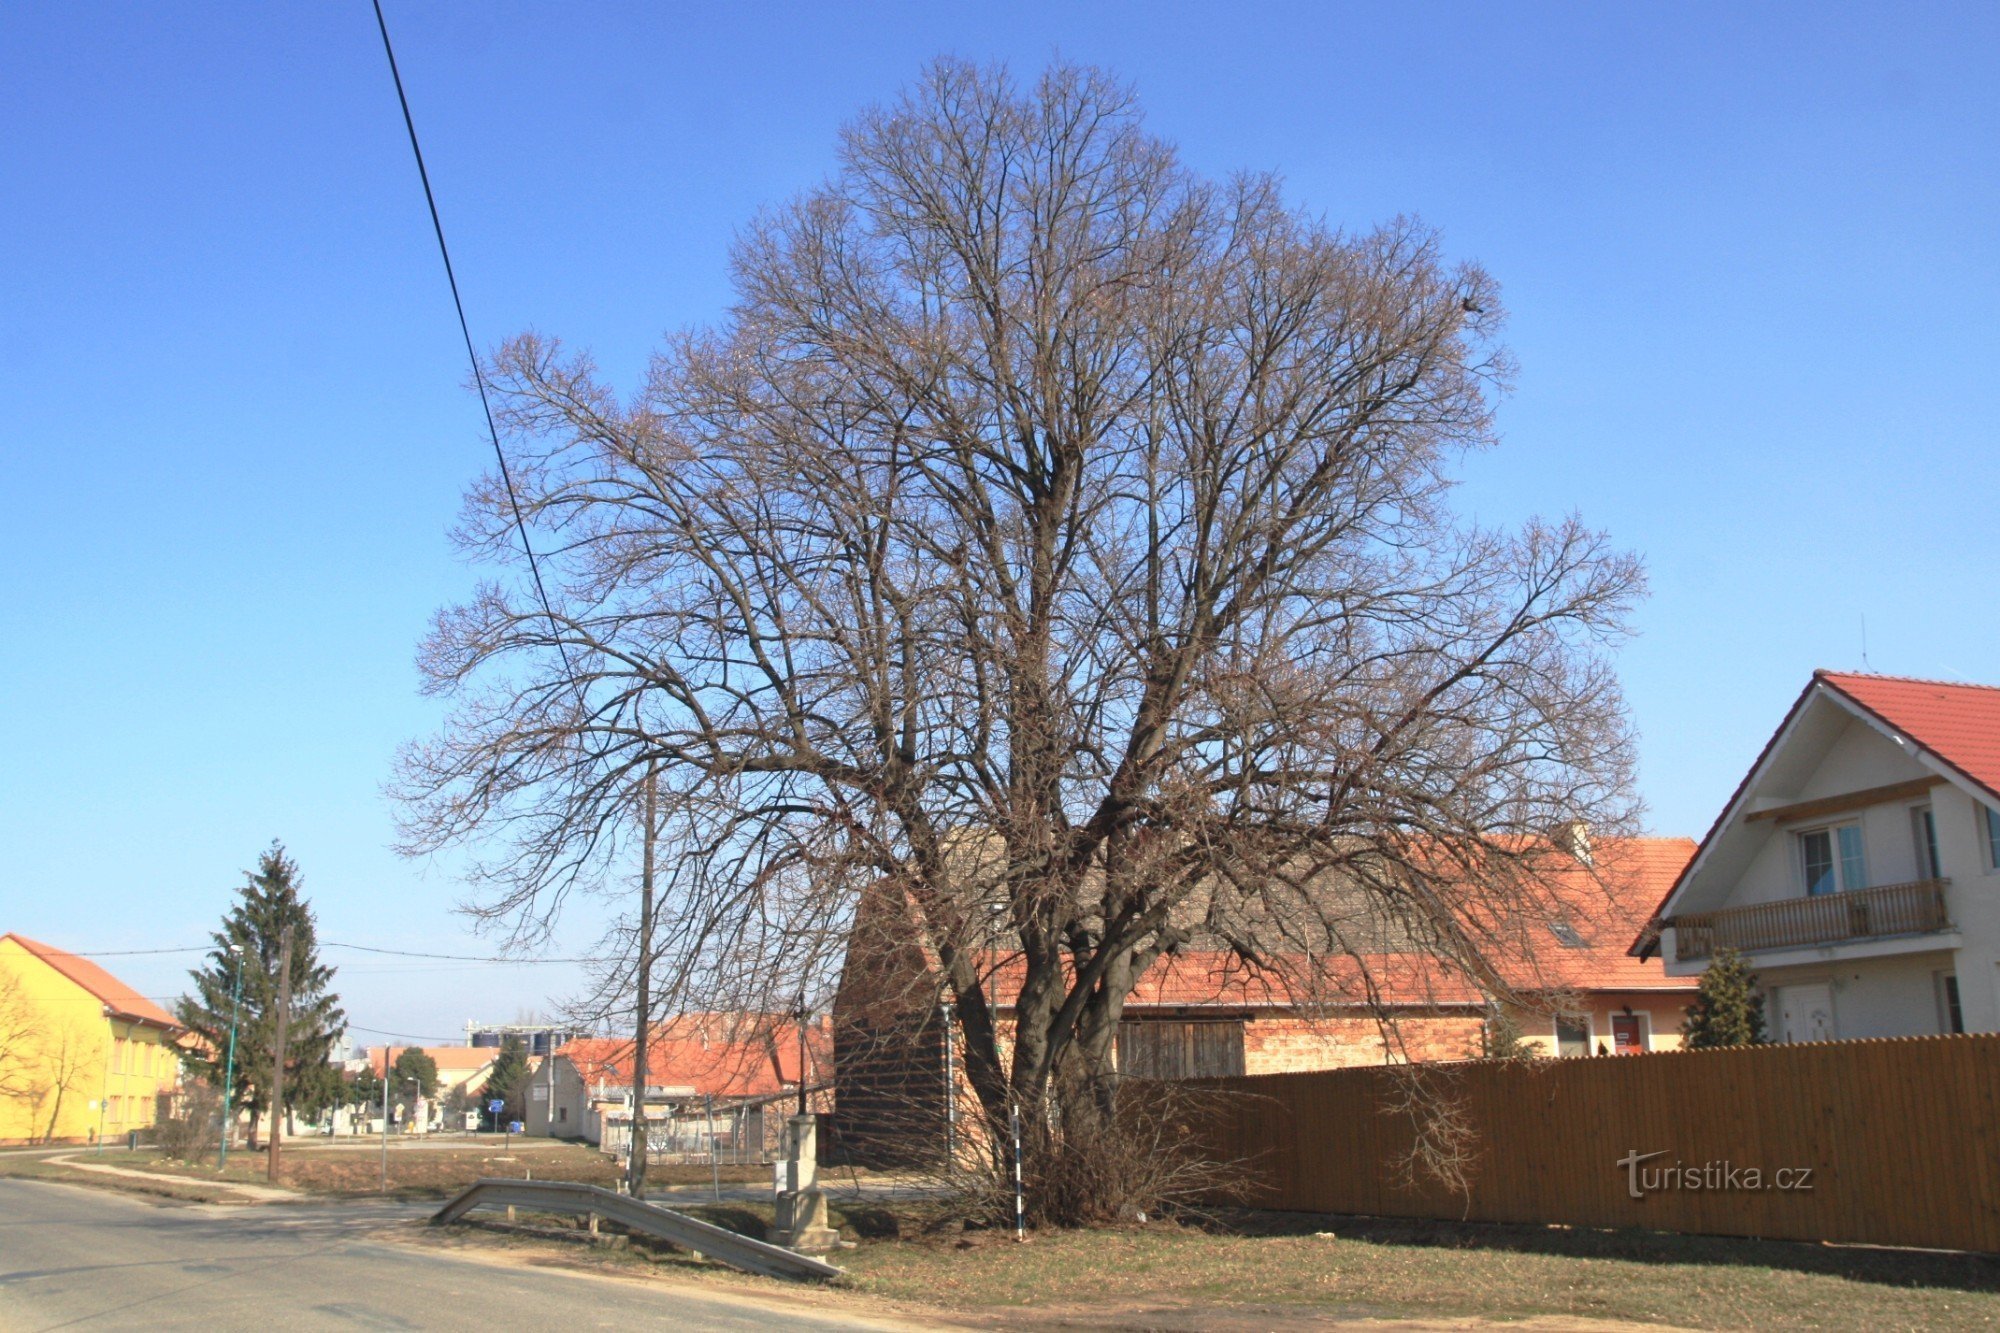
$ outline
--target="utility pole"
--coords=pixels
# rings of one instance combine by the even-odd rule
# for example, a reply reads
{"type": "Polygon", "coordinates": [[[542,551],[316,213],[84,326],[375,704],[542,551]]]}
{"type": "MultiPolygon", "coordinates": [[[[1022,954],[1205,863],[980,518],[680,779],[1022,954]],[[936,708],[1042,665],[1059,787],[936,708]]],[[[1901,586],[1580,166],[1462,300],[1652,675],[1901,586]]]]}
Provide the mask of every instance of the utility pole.
{"type": "Polygon", "coordinates": [[[225,1169],[231,1131],[231,1096],[242,977],[243,955],[239,945],[226,946],[235,963],[233,980],[230,1028],[227,1049],[225,1077],[222,1089],[222,1106],[218,1158],[218,1173],[225,1169]]]}
{"type": "Polygon", "coordinates": [[[270,1138],[267,1159],[267,1179],[275,1184],[280,1182],[280,1159],[284,1125],[284,1100],[285,1068],[289,1030],[291,990],[291,967],[294,927],[288,922],[282,930],[277,995],[277,1016],[273,1055],[270,1138]]]}
{"type": "Polygon", "coordinates": [[[805,992],[802,987],[795,1012],[798,1028],[798,1116],[808,1115],[807,1086],[807,1024],[810,1014],[807,1006],[805,992]]]}
{"type": "Polygon", "coordinates": [[[635,1034],[632,1092],[631,1142],[628,1148],[627,1191],[633,1198],[643,1198],[648,1155],[648,1136],[645,1103],[651,999],[651,973],[653,946],[655,875],[655,845],[657,829],[657,766],[648,763],[644,790],[640,913],[637,944],[636,979],[635,1034]]]}
{"type": "Polygon", "coordinates": [[[381,1190],[385,1196],[388,1191],[388,1140],[390,1101],[390,1086],[395,1048],[387,1045],[384,1049],[384,1063],[382,1081],[381,1190]]]}

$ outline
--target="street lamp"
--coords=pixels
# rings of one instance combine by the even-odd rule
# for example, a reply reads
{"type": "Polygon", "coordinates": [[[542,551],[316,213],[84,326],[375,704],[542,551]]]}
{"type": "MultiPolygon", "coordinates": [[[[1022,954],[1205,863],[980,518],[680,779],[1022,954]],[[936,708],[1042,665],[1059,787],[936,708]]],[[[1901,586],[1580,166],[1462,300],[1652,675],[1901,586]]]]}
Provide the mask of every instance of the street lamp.
{"type": "Polygon", "coordinates": [[[230,1134],[230,1101],[232,1088],[242,974],[242,952],[239,946],[231,944],[226,948],[234,963],[230,1028],[227,1050],[225,1077],[222,1090],[222,1114],[218,1161],[218,1172],[225,1168],[230,1134]]]}

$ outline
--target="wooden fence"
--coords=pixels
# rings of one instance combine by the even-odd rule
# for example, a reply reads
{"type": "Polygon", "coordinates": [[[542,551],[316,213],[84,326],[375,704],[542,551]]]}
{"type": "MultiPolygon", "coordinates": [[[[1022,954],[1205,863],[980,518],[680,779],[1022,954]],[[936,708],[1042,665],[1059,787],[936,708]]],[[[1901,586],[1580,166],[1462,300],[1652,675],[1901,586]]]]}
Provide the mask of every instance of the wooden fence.
{"type": "Polygon", "coordinates": [[[2000,1033],[1794,1045],[1598,1058],[1349,1069],[1204,1081],[1229,1095],[1216,1098],[1204,1127],[1215,1154],[1248,1163],[1253,1206],[1311,1212],[1672,1230],[1693,1233],[2000,1251],[2000,1033]],[[1470,1161],[1461,1188],[1407,1170],[1415,1135],[1408,1100],[1413,1076],[1425,1105],[1450,1104],[1462,1118],[1470,1161]]]}

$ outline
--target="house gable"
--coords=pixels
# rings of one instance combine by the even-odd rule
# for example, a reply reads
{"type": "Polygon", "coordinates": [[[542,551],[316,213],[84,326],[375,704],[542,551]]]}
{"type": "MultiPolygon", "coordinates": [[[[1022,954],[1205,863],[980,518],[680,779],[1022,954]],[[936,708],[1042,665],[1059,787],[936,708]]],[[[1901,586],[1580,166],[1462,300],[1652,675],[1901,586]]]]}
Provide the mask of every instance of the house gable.
{"type": "MultiPolygon", "coordinates": [[[[1655,919],[1795,896],[1793,849],[1780,820],[1768,817],[1817,799],[1886,789],[1940,779],[1977,794],[1981,786],[1931,748],[1913,740],[1907,729],[1856,697],[1858,693],[1882,702],[1866,684],[1889,679],[1817,671],[1737,788],[1691,860],[1657,908],[1655,919]]],[[[1896,801],[1886,800],[1850,816],[1863,822],[1873,883],[1915,877],[1914,846],[1896,801]]],[[[2000,690],[1956,686],[1988,702],[2000,731],[2000,690]]],[[[1643,957],[1657,947],[1657,927],[1649,927],[1632,946],[1643,957]]],[[[1976,763],[1982,751],[1975,748],[1968,757],[1976,763]]],[[[1947,725],[1937,722],[1939,734],[1950,734],[1947,725]]]]}

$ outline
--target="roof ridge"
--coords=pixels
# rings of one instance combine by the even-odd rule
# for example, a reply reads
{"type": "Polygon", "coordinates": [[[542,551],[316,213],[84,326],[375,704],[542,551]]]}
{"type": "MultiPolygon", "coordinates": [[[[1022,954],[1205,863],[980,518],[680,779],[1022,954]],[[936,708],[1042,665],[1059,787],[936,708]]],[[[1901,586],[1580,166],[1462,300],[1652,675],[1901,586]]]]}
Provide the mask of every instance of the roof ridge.
{"type": "Polygon", "coordinates": [[[1943,686],[1955,688],[2000,692],[2000,685],[1889,673],[1845,671],[1817,667],[1814,672],[1815,679],[1836,679],[1845,678],[1943,686]]]}

